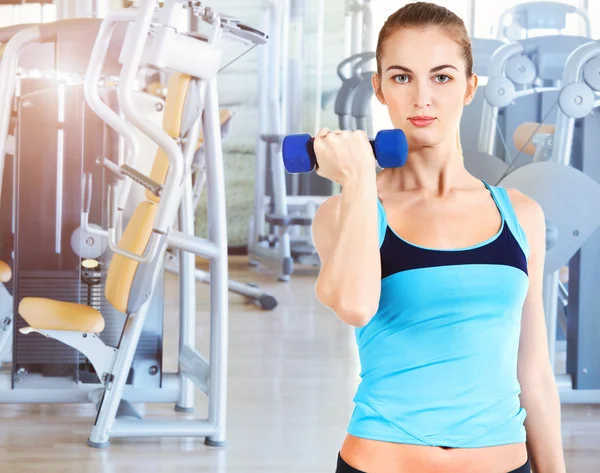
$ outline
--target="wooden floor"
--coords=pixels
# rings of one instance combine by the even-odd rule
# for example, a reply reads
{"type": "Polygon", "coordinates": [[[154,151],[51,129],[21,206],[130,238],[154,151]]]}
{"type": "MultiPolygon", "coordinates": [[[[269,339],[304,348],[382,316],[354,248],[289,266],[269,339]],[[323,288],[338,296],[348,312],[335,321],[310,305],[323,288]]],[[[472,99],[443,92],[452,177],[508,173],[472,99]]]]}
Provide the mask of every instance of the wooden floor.
{"type": "MultiPolygon", "coordinates": [[[[93,407],[86,405],[0,405],[0,473],[36,472],[53,473],[123,473],[127,472],[162,473],[222,472],[243,473],[334,473],[336,458],[352,408],[352,399],[358,380],[359,367],[352,330],[319,304],[314,295],[314,276],[295,275],[290,283],[277,283],[273,277],[251,271],[237,258],[231,262],[231,276],[241,281],[252,281],[276,295],[280,305],[274,312],[264,312],[235,295],[230,295],[230,319],[228,445],[223,449],[207,448],[201,439],[116,439],[108,449],[98,450],[87,447],[86,442],[94,416],[93,407]]],[[[600,406],[564,406],[562,426],[568,473],[600,472],[600,406]]],[[[168,276],[166,292],[166,311],[173,316],[166,325],[165,342],[165,370],[172,371],[176,368],[178,290],[175,277],[168,276]]],[[[198,348],[206,354],[208,337],[207,322],[208,313],[207,286],[198,285],[198,348]]],[[[147,407],[146,416],[176,415],[170,405],[147,407]]],[[[198,393],[197,417],[206,417],[206,398],[198,393]]]]}

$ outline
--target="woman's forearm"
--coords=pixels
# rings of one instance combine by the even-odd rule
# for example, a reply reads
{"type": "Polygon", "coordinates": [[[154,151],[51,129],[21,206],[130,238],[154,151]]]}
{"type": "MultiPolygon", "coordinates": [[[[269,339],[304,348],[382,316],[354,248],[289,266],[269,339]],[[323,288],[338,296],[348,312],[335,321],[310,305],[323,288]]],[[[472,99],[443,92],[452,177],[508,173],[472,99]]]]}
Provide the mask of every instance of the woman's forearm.
{"type": "Polygon", "coordinates": [[[566,473],[561,434],[561,413],[560,400],[556,383],[553,375],[549,373],[537,383],[532,385],[522,385],[520,398],[522,407],[526,410],[527,414],[525,421],[525,426],[527,434],[527,447],[531,461],[533,473],[566,473]]]}
{"type": "Polygon", "coordinates": [[[328,305],[333,309],[341,320],[355,326],[364,326],[376,312],[378,307],[381,285],[381,266],[379,252],[377,189],[374,171],[373,175],[349,181],[343,187],[337,240],[331,255],[323,265],[317,283],[317,293],[322,295],[321,300],[328,301],[328,305]]]}

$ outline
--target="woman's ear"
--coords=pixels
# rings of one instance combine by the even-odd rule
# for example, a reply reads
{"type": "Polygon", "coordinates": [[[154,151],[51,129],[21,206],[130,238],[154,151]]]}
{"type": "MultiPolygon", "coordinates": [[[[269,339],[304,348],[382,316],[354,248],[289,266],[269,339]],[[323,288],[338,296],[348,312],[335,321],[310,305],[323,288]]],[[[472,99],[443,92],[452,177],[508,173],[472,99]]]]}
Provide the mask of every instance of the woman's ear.
{"type": "Polygon", "coordinates": [[[381,90],[381,79],[379,74],[377,73],[373,73],[372,78],[372,85],[375,95],[381,104],[386,105],[384,97],[381,90]]]}
{"type": "Polygon", "coordinates": [[[467,82],[467,88],[465,96],[465,105],[469,105],[473,99],[475,95],[478,85],[478,79],[477,74],[473,73],[467,82]]]}

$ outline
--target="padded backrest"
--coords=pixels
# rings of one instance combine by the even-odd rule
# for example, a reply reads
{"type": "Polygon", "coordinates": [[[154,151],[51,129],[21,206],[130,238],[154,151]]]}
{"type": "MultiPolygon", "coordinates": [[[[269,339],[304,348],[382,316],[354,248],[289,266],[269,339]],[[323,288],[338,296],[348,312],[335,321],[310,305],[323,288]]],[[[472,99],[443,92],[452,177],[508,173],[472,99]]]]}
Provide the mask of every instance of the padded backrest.
{"type": "MultiPolygon", "coordinates": [[[[169,135],[175,139],[179,138],[188,130],[182,130],[182,124],[186,118],[185,113],[186,98],[191,85],[191,77],[180,73],[171,74],[168,84],[163,121],[163,128],[169,135]]],[[[150,176],[154,181],[160,184],[164,184],[167,174],[169,166],[168,156],[162,148],[158,148],[150,176]]],[[[220,109],[220,123],[224,124],[232,118],[233,114],[228,109],[220,109]]],[[[150,192],[146,190],[146,198],[153,202],[158,202],[160,199],[150,192]]],[[[201,131],[196,149],[197,152],[202,145],[204,140],[201,131]]]]}
{"type": "MultiPolygon", "coordinates": [[[[153,225],[158,207],[159,198],[147,190],[145,196],[149,200],[139,204],[129,221],[118,245],[119,248],[141,256],[144,252],[151,238],[153,225]]],[[[169,80],[163,120],[163,130],[176,140],[188,130],[182,129],[184,122],[190,122],[189,115],[193,117],[193,110],[186,111],[186,99],[192,82],[190,76],[178,73],[173,73],[169,80]]],[[[115,253],[109,267],[105,289],[105,297],[116,309],[124,313],[128,312],[131,293],[139,263],[133,259],[115,253]]],[[[164,184],[169,166],[168,156],[164,150],[159,147],[154,161],[150,176],[157,183],[164,184]]],[[[220,122],[224,123],[231,119],[232,115],[228,110],[220,110],[220,122]]],[[[202,135],[196,148],[199,149],[203,141],[202,135]]]]}
{"type": "Polygon", "coordinates": [[[12,277],[12,272],[10,266],[6,263],[4,261],[0,260],[0,283],[6,283],[10,281],[12,277]]]}
{"type": "MultiPolygon", "coordinates": [[[[173,138],[176,139],[181,136],[181,128],[183,117],[185,101],[191,81],[191,76],[179,73],[175,73],[170,76],[167,89],[168,88],[163,119],[163,130],[173,138]]],[[[164,184],[169,166],[168,154],[159,146],[150,176],[151,179],[160,184],[164,184]]],[[[149,191],[146,191],[146,198],[153,202],[158,202],[159,199],[149,191]]]]}
{"type": "MultiPolygon", "coordinates": [[[[154,220],[158,209],[158,197],[146,190],[147,201],[140,203],[133,213],[119,242],[118,248],[142,256],[151,238],[154,220]]],[[[112,259],[108,271],[105,289],[105,298],[118,310],[127,314],[132,289],[137,271],[140,263],[123,255],[115,254],[112,259]]],[[[184,109],[189,87],[191,83],[191,77],[185,74],[173,73],[169,80],[163,120],[163,130],[176,140],[182,133],[182,123],[184,119],[184,109]]],[[[150,177],[155,181],[161,184],[165,181],[169,165],[168,157],[165,151],[159,147],[157,151],[150,177]]]]}
{"type": "Polygon", "coordinates": [[[513,135],[513,140],[515,147],[523,153],[531,155],[534,155],[536,151],[536,147],[532,141],[533,135],[538,133],[545,134],[554,134],[555,130],[555,125],[547,124],[542,124],[534,122],[524,122],[515,131],[513,135]]]}
{"type": "MultiPolygon", "coordinates": [[[[119,254],[114,254],[108,270],[105,291],[105,298],[118,310],[126,314],[132,286],[139,263],[132,259],[119,254]]],[[[159,206],[155,203],[146,201],[139,204],[128,223],[117,247],[140,256],[144,253],[151,237],[154,220],[159,206]]]]}

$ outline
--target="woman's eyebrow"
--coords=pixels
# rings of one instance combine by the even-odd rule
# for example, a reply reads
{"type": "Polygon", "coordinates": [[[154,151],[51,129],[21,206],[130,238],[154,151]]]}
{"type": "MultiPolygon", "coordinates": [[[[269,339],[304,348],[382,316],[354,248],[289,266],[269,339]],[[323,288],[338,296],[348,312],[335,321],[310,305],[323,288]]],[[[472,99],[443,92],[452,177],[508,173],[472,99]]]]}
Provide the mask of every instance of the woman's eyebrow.
{"type": "MultiPolygon", "coordinates": [[[[395,69],[410,73],[414,72],[408,68],[404,66],[398,65],[392,65],[392,66],[387,67],[386,72],[395,69]]],[[[451,68],[457,70],[458,72],[458,70],[455,66],[448,64],[443,64],[445,65],[440,65],[435,67],[430,70],[430,72],[436,72],[443,69],[447,68],[451,68]]]]}

